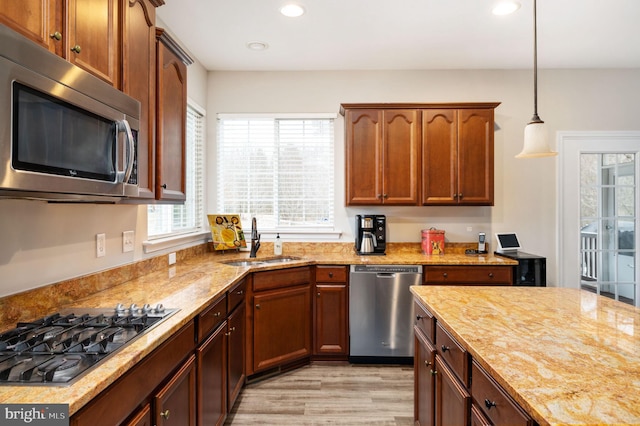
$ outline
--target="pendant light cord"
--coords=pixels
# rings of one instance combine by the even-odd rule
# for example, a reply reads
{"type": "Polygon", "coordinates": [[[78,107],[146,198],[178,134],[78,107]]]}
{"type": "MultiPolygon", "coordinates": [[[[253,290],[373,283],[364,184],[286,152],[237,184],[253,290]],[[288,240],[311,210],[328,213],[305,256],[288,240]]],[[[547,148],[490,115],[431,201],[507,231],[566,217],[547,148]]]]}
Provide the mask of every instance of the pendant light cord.
{"type": "Polygon", "coordinates": [[[533,0],[533,11],[534,33],[534,113],[530,123],[543,123],[543,121],[539,118],[537,110],[537,48],[537,13],[536,0],[533,0]]]}

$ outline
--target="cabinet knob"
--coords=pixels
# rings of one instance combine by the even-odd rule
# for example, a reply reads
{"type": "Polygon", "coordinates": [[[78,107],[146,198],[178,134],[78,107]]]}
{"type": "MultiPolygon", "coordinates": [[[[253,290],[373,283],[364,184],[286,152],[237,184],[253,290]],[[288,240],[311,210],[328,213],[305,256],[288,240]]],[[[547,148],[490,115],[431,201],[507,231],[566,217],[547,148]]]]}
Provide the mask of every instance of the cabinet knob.
{"type": "Polygon", "coordinates": [[[443,353],[449,351],[450,351],[450,347],[443,345],[442,344],[441,349],[443,353]]]}
{"type": "Polygon", "coordinates": [[[329,274],[328,274],[330,278],[333,278],[333,272],[329,272],[329,274]]]}
{"type": "Polygon", "coordinates": [[[62,36],[60,32],[57,31],[51,34],[50,33],[50,38],[54,39],[58,41],[60,41],[62,38],[62,36]]]}
{"type": "Polygon", "coordinates": [[[459,199],[462,199],[463,198],[463,194],[461,193],[459,193],[458,196],[459,199]]]}
{"type": "Polygon", "coordinates": [[[81,52],[81,47],[78,45],[74,45],[76,46],[73,46],[70,50],[78,54],[81,52]]]}
{"type": "Polygon", "coordinates": [[[163,184],[160,186],[164,189],[167,189],[167,184],[165,184],[167,183],[163,184]]]}
{"type": "Polygon", "coordinates": [[[321,296],[320,292],[317,292],[317,297],[320,297],[321,296]]]}
{"type": "Polygon", "coordinates": [[[424,361],[425,365],[426,366],[430,366],[432,363],[430,361],[426,360],[424,361]]]}
{"type": "Polygon", "coordinates": [[[255,307],[257,309],[261,309],[261,305],[260,304],[256,304],[255,307]]]}
{"type": "Polygon", "coordinates": [[[214,317],[219,317],[221,316],[221,312],[216,312],[214,315],[214,317]]]}
{"type": "Polygon", "coordinates": [[[240,290],[235,294],[239,295],[243,295],[244,291],[243,293],[243,290],[240,290]]]}
{"type": "Polygon", "coordinates": [[[444,278],[447,278],[448,276],[447,272],[444,272],[443,275],[444,278]]]}
{"type": "Polygon", "coordinates": [[[492,407],[496,407],[496,402],[485,399],[486,400],[484,402],[486,407],[489,411],[492,407]]]}
{"type": "Polygon", "coordinates": [[[488,274],[489,278],[493,278],[494,276],[494,274],[492,273],[490,273],[488,274]]]}
{"type": "Polygon", "coordinates": [[[423,319],[424,317],[420,315],[417,315],[416,318],[417,321],[419,321],[423,319]]]}
{"type": "Polygon", "coordinates": [[[382,199],[382,195],[381,194],[377,194],[376,197],[378,199],[382,199]]]}
{"type": "Polygon", "coordinates": [[[437,371],[432,369],[431,368],[430,373],[435,376],[437,373],[437,371]]]}
{"type": "Polygon", "coordinates": [[[458,195],[459,194],[454,193],[453,196],[454,199],[457,199],[458,195]]]}
{"type": "Polygon", "coordinates": [[[384,193],[386,194],[383,194],[383,198],[386,199],[388,198],[388,194],[384,193]]]}
{"type": "Polygon", "coordinates": [[[165,419],[169,419],[170,415],[170,411],[168,409],[164,411],[161,411],[159,416],[165,419]]]}

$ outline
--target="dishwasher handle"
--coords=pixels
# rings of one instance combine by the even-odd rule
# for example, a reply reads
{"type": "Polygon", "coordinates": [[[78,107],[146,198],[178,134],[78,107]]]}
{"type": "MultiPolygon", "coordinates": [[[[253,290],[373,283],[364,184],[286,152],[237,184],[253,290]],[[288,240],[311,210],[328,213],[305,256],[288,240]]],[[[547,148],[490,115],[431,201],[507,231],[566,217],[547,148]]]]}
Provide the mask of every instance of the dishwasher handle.
{"type": "Polygon", "coordinates": [[[396,277],[396,273],[392,272],[379,272],[377,273],[376,274],[376,278],[394,278],[396,277]]]}

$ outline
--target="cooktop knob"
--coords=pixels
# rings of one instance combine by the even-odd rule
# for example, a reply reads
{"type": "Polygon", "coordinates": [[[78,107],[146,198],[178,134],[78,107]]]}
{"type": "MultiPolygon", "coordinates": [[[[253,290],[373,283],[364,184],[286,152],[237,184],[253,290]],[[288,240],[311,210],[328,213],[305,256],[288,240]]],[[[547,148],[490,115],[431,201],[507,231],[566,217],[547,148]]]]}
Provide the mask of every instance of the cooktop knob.
{"type": "Polygon", "coordinates": [[[118,303],[115,308],[115,311],[118,313],[124,312],[125,310],[125,308],[123,304],[122,303],[118,303]]]}
{"type": "Polygon", "coordinates": [[[155,308],[155,312],[158,313],[162,313],[166,310],[165,309],[163,305],[164,304],[158,303],[155,308]]]}
{"type": "Polygon", "coordinates": [[[151,311],[152,310],[151,305],[147,303],[143,305],[142,310],[143,313],[147,313],[151,311]]]}
{"type": "Polygon", "coordinates": [[[135,314],[136,313],[139,311],[139,308],[137,304],[133,303],[130,307],[129,309],[131,314],[135,314]]]}

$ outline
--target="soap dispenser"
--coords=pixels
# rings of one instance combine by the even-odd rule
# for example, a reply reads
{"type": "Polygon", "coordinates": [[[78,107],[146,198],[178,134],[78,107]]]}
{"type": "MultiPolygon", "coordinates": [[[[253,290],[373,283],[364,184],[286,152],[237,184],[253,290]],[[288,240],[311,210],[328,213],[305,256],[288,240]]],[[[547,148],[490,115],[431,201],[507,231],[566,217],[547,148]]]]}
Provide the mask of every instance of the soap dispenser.
{"type": "Polygon", "coordinates": [[[282,255],[282,241],[278,232],[276,239],[274,243],[274,254],[277,255],[282,255]]]}

